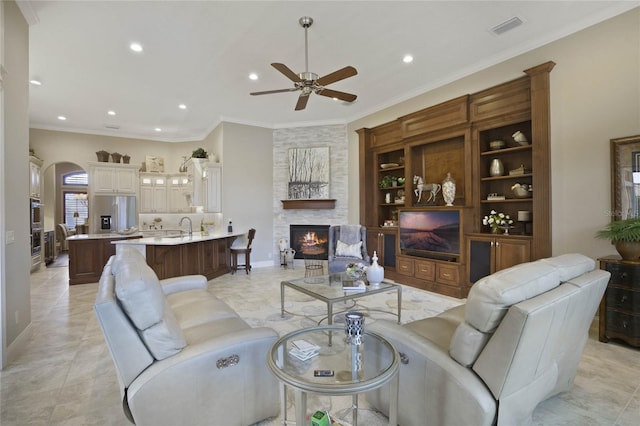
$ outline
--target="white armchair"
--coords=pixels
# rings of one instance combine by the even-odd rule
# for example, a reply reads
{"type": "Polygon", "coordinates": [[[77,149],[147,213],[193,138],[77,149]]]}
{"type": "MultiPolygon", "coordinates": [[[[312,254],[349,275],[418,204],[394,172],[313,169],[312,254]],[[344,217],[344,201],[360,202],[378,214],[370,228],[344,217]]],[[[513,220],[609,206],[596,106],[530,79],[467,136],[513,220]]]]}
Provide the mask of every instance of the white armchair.
{"type": "MultiPolygon", "coordinates": [[[[500,271],[477,282],[472,288],[465,305],[449,310],[438,316],[400,325],[393,322],[381,320],[374,322],[369,329],[387,338],[401,354],[399,402],[399,423],[403,426],[429,423],[436,425],[526,425],[531,423],[533,410],[542,401],[570,388],[587,338],[589,328],[608,282],[610,273],[594,269],[594,260],[578,254],[570,254],[519,265],[500,271]]],[[[381,389],[367,394],[368,401],[382,412],[388,413],[388,390],[381,389]]]]}

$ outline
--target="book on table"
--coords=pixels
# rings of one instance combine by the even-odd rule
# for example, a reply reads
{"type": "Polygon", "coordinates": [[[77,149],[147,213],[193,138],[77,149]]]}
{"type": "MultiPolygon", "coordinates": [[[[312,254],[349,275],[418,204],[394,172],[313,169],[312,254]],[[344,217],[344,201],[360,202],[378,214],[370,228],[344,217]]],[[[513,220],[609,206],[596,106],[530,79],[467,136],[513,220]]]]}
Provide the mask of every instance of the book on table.
{"type": "Polygon", "coordinates": [[[351,280],[346,280],[342,282],[344,292],[345,291],[364,291],[367,289],[363,280],[357,280],[349,281],[351,280]]]}
{"type": "Polygon", "coordinates": [[[292,342],[292,347],[289,351],[290,354],[303,361],[305,361],[317,355],[318,355],[320,347],[305,340],[296,340],[292,342]]]}

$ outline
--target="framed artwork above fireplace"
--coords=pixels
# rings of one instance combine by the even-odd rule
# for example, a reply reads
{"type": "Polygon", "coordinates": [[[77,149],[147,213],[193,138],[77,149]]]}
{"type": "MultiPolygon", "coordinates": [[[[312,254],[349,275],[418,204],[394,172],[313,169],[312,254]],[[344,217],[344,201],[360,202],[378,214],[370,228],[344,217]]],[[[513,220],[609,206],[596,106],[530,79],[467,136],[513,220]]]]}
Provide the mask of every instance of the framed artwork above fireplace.
{"type": "Polygon", "coordinates": [[[330,158],[329,147],[311,147],[309,148],[293,148],[289,149],[288,156],[289,161],[288,178],[287,198],[290,200],[313,199],[329,199],[330,169],[330,158]]]}

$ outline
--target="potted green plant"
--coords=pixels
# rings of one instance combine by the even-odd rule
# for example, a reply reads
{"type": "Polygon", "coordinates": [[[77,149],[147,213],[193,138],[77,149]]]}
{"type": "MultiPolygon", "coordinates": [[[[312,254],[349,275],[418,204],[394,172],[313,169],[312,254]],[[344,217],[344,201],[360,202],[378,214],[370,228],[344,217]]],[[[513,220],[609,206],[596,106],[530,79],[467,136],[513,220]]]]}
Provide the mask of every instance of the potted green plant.
{"type": "Polygon", "coordinates": [[[397,177],[390,175],[386,175],[380,180],[379,185],[382,188],[387,188],[395,185],[393,184],[397,182],[397,177]]]}
{"type": "Polygon", "coordinates": [[[616,249],[624,260],[637,260],[640,256],[640,217],[636,217],[610,222],[604,229],[597,232],[597,238],[608,239],[614,244],[616,249]]]}
{"type": "Polygon", "coordinates": [[[197,158],[206,159],[207,157],[207,152],[202,148],[198,148],[192,152],[192,158],[197,158]]]}

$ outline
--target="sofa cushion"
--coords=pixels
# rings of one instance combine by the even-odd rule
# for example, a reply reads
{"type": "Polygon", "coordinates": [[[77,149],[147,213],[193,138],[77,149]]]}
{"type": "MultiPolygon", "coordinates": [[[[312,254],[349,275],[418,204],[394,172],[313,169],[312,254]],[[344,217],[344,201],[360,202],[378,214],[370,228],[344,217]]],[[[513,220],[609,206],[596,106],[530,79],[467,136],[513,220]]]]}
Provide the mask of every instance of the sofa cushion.
{"type": "Polygon", "coordinates": [[[171,309],[165,301],[162,320],[142,331],[141,334],[143,341],[153,356],[157,360],[161,360],[170,356],[174,355],[182,350],[186,345],[186,340],[183,335],[181,328],[171,309]]]}
{"type": "Polygon", "coordinates": [[[500,323],[510,306],[550,290],[558,286],[560,282],[558,270],[548,262],[537,261],[521,264],[499,271],[478,281],[472,288],[469,294],[465,310],[465,320],[481,332],[492,332],[500,323]]]}
{"type": "Polygon", "coordinates": [[[130,319],[139,330],[144,330],[162,320],[165,300],[159,281],[155,273],[147,264],[133,259],[122,259],[118,262],[118,271],[115,275],[116,281],[116,295],[124,310],[130,319]]]}
{"type": "Polygon", "coordinates": [[[118,248],[118,253],[110,258],[111,260],[111,272],[114,276],[118,271],[121,265],[125,263],[135,262],[139,262],[146,263],[146,260],[142,253],[136,249],[125,245],[118,248]]]}
{"type": "Polygon", "coordinates": [[[465,322],[459,325],[450,341],[449,352],[452,358],[462,365],[467,366],[472,366],[511,306],[525,300],[546,292],[558,286],[560,282],[558,269],[548,262],[537,261],[521,264],[502,270],[480,280],[471,288],[465,308],[465,322]]]}
{"type": "Polygon", "coordinates": [[[562,283],[590,271],[594,270],[595,266],[595,260],[581,254],[572,253],[544,259],[540,261],[552,265],[559,273],[559,278],[562,283]]]}
{"type": "Polygon", "coordinates": [[[338,257],[353,257],[357,258],[362,259],[361,246],[362,248],[362,241],[352,244],[347,244],[339,240],[337,240],[335,255],[338,257]]]}

